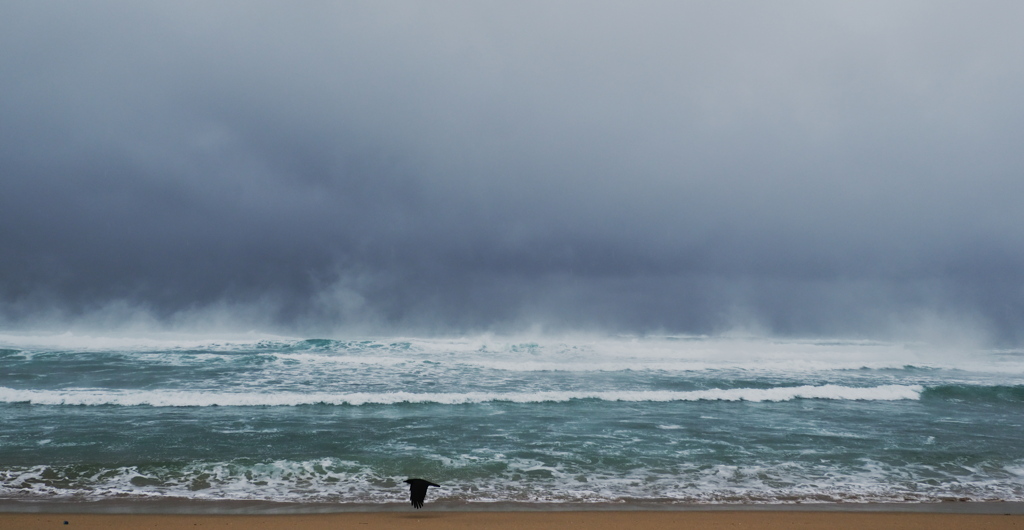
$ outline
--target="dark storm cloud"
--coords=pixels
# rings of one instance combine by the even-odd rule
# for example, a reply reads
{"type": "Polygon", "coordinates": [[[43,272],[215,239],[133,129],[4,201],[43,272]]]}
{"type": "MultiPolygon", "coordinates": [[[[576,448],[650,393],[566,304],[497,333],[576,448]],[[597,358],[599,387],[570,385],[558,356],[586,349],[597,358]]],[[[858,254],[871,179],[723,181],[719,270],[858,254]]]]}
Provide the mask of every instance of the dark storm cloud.
{"type": "Polygon", "coordinates": [[[1013,2],[690,3],[464,2],[227,3],[11,2],[0,9],[0,243],[0,311],[12,326],[52,316],[69,321],[118,306],[170,324],[188,315],[234,314],[235,322],[318,333],[349,328],[458,331],[531,325],[635,331],[715,331],[740,323],[785,333],[886,333],[915,319],[960,321],[1015,340],[1024,321],[1024,181],[1021,149],[1024,38],[1016,28],[1024,10],[1013,2]]]}

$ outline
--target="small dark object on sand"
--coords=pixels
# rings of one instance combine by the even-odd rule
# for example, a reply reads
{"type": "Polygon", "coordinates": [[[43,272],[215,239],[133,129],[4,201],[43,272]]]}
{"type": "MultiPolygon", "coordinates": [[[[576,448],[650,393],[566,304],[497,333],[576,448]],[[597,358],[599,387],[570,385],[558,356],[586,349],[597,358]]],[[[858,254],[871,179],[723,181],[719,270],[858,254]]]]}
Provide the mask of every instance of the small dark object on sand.
{"type": "Polygon", "coordinates": [[[411,478],[404,481],[406,483],[410,485],[410,497],[412,506],[417,509],[421,508],[423,506],[428,487],[431,486],[440,487],[439,485],[419,478],[411,478]]]}

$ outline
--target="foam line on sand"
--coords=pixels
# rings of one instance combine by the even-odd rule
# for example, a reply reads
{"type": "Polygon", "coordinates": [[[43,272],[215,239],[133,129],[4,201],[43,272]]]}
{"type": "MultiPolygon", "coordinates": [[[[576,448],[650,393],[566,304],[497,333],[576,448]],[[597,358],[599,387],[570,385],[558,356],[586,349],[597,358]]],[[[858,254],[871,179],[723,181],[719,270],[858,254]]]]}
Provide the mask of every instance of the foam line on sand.
{"type": "Polygon", "coordinates": [[[0,528],[37,529],[153,529],[166,530],[189,529],[241,529],[250,530],[323,529],[327,528],[447,530],[476,529],[509,530],[609,530],[627,528],[661,529],[698,528],[704,530],[727,529],[774,529],[793,528],[942,530],[965,529],[1024,529],[1024,515],[940,513],[809,511],[745,511],[608,511],[534,512],[357,512],[322,514],[267,515],[117,514],[0,513],[0,528]]]}

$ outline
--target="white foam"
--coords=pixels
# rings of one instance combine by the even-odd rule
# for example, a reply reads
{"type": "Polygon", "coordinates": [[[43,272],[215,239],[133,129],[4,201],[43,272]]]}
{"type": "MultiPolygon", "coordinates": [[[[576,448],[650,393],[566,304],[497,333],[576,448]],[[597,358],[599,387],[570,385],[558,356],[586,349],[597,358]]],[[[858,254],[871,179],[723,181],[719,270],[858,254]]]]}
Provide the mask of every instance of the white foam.
{"type": "Polygon", "coordinates": [[[75,389],[53,390],[22,390],[0,387],[0,402],[45,405],[100,405],[178,407],[226,406],[291,406],[321,404],[334,405],[401,404],[442,404],[451,405],[493,402],[536,403],[591,399],[606,401],[631,402],[716,401],[778,402],[799,399],[860,400],[882,401],[919,399],[923,387],[919,385],[887,385],[871,387],[850,387],[834,385],[792,387],[716,389],[692,391],[549,391],[525,393],[507,392],[423,393],[397,392],[371,393],[224,392],[210,391],[75,389]]]}
{"type": "MultiPolygon", "coordinates": [[[[130,466],[115,468],[91,475],[81,475],[72,467],[39,465],[28,468],[0,470],[0,496],[33,494],[42,497],[61,497],[84,496],[96,498],[109,497],[171,497],[201,499],[243,499],[313,502],[322,501],[337,502],[355,493],[365,501],[385,502],[401,496],[401,488],[381,491],[380,483],[389,484],[388,477],[380,477],[367,468],[356,463],[337,459],[325,458],[305,461],[275,461],[255,463],[229,462],[197,462],[177,469],[160,466],[130,466]]],[[[401,484],[391,477],[390,485],[401,484]]]]}
{"type": "Polygon", "coordinates": [[[0,345],[31,351],[45,350],[67,352],[113,351],[143,354],[157,352],[173,355],[237,354],[269,354],[304,363],[331,364],[383,364],[428,360],[446,365],[458,365],[509,371],[570,371],[574,372],[644,370],[689,371],[724,369],[767,370],[793,372],[865,368],[884,369],[911,366],[934,368],[955,368],[972,372],[1024,373],[1024,358],[968,350],[956,358],[937,354],[919,345],[870,341],[828,341],[717,337],[612,337],[512,338],[487,335],[457,338],[382,337],[356,340],[309,342],[301,339],[254,334],[221,338],[171,334],[146,337],[103,337],[67,333],[56,335],[21,335],[0,333],[0,345]]]}
{"type": "MultiPolygon", "coordinates": [[[[922,465],[894,465],[868,460],[855,467],[837,467],[830,462],[695,465],[686,462],[656,470],[640,466],[628,470],[586,469],[567,461],[553,464],[527,457],[511,457],[498,453],[449,457],[429,453],[422,458],[442,466],[447,476],[462,476],[457,480],[438,479],[444,487],[431,491],[430,501],[559,503],[564,502],[623,503],[631,500],[678,503],[731,504],[853,502],[933,502],[950,497],[981,501],[1024,501],[1022,483],[1004,474],[1021,468],[1019,461],[997,469],[950,468],[922,465]],[[494,464],[493,470],[480,477],[475,471],[484,462],[494,464]]],[[[262,500],[283,502],[405,504],[408,490],[399,475],[356,462],[333,458],[304,460],[193,462],[182,467],[158,465],[116,467],[99,473],[83,472],[74,466],[35,466],[0,470],[0,497],[160,498],[262,500]]]]}

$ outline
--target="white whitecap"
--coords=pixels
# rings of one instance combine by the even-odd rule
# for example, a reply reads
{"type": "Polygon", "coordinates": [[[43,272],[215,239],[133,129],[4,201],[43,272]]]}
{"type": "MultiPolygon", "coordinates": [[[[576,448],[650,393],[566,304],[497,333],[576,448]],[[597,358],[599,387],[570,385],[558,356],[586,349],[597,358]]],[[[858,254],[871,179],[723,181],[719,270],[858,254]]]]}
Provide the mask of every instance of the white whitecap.
{"type": "Polygon", "coordinates": [[[225,392],[193,390],[121,390],[101,389],[23,390],[0,387],[0,402],[45,405],[93,405],[180,407],[226,406],[291,406],[321,404],[334,405],[354,405],[411,403],[448,405],[499,402],[523,403],[562,402],[587,399],[624,402],[725,401],[777,402],[798,399],[859,400],[882,401],[919,399],[923,387],[919,385],[886,385],[871,387],[851,387],[836,385],[790,387],[715,389],[692,391],[597,391],[591,392],[569,391],[514,392],[415,393],[407,392],[308,393],[290,392],[225,392]]]}

